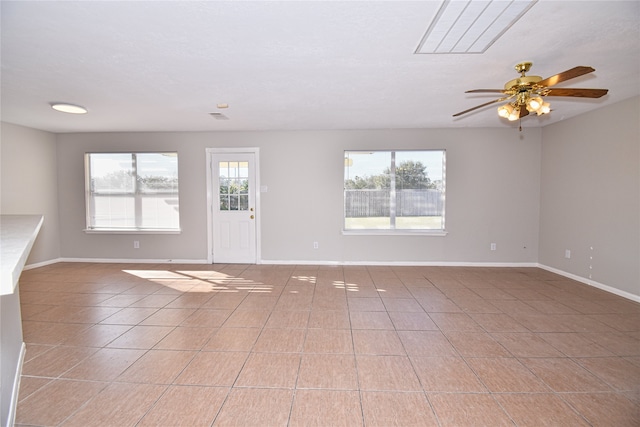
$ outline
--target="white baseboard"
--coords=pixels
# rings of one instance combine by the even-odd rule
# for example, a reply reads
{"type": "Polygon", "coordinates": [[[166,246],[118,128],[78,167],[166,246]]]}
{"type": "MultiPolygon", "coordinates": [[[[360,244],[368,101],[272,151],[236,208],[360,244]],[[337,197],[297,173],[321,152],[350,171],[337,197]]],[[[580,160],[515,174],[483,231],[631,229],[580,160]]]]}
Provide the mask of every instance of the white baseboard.
{"type": "Polygon", "coordinates": [[[402,261],[339,261],[305,260],[263,260],[258,263],[269,265],[317,265],[340,266],[419,266],[435,266],[458,267],[538,267],[538,264],[534,262],[520,262],[514,263],[506,262],[502,263],[490,262],[440,262],[402,261]]]}
{"type": "Polygon", "coordinates": [[[14,379],[9,410],[7,418],[7,426],[13,426],[15,422],[16,410],[19,396],[20,382],[21,378],[24,359],[26,352],[26,345],[23,341],[21,348],[14,379]]]}
{"type": "Polygon", "coordinates": [[[23,271],[26,270],[42,267],[57,263],[62,262],[62,258],[57,258],[55,259],[49,260],[37,263],[26,265],[24,266],[23,271]]]}
{"type": "MultiPolygon", "coordinates": [[[[342,261],[320,260],[263,260],[258,260],[258,264],[273,265],[314,265],[333,266],[346,265],[356,266],[360,265],[365,266],[439,266],[462,267],[538,267],[539,263],[531,262],[448,262],[392,261],[342,261]]],[[[125,259],[81,258],[59,258],[48,261],[25,266],[24,270],[36,268],[62,262],[79,263],[98,263],[157,264],[161,263],[176,264],[208,264],[207,259],[125,259]]]]}
{"type": "Polygon", "coordinates": [[[207,264],[207,259],[128,259],[94,258],[58,258],[58,259],[36,264],[32,264],[25,266],[24,270],[31,269],[61,262],[78,263],[112,263],[135,264],[207,264]]]}
{"type": "Polygon", "coordinates": [[[590,279],[586,278],[570,273],[548,266],[541,264],[537,264],[538,267],[545,270],[582,283],[631,300],[640,303],[640,295],[636,295],[595,281],[590,279]]]}

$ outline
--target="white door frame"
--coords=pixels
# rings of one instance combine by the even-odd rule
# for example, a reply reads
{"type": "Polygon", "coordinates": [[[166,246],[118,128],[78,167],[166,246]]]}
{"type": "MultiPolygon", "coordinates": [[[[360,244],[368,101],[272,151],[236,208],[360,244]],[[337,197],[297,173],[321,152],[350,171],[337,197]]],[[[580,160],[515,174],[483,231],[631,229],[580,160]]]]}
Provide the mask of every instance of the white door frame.
{"type": "Polygon", "coordinates": [[[206,148],[206,170],[207,192],[207,263],[213,264],[213,210],[214,206],[213,201],[214,193],[217,194],[212,185],[212,159],[215,154],[244,153],[253,153],[255,160],[255,213],[256,219],[255,223],[256,231],[256,264],[261,264],[261,231],[260,186],[259,147],[239,147],[235,148],[206,148]]]}

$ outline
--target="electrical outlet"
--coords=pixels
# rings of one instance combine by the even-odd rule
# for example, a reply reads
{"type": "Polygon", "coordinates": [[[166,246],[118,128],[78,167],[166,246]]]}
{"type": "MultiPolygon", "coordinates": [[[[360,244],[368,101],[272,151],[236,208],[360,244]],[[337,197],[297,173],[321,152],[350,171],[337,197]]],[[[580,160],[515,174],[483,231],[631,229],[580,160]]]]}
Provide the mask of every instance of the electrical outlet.
{"type": "Polygon", "coordinates": [[[490,246],[490,250],[492,251],[496,251],[497,247],[496,243],[491,243],[490,246]]]}
{"type": "Polygon", "coordinates": [[[313,247],[314,249],[318,249],[319,247],[319,245],[317,241],[314,241],[313,243],[313,247]]]}
{"type": "Polygon", "coordinates": [[[140,242],[136,240],[136,241],[133,242],[133,246],[135,249],[139,249],[140,247],[140,242]]]}

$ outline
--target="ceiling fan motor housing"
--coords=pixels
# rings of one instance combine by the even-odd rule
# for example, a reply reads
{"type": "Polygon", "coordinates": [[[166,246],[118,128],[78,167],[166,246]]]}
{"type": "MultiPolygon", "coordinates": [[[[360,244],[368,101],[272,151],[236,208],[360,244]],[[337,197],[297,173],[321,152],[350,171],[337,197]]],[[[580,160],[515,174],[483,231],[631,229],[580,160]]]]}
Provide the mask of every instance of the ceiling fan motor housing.
{"type": "Polygon", "coordinates": [[[539,82],[542,81],[542,77],[538,76],[523,76],[516,79],[511,80],[505,84],[504,89],[508,91],[512,91],[515,93],[520,92],[526,90],[531,90],[534,85],[539,82]]]}

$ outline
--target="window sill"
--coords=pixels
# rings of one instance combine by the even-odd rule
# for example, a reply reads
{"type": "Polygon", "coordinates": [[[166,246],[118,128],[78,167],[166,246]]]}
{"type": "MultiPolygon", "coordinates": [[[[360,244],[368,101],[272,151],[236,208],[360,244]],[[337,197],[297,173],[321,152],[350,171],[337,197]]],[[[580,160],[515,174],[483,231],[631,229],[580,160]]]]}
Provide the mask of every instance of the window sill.
{"type": "Polygon", "coordinates": [[[343,235],[381,235],[390,236],[419,236],[440,237],[445,236],[449,233],[444,230],[386,230],[366,229],[361,230],[342,230],[343,235]]]}
{"type": "Polygon", "coordinates": [[[84,229],[83,231],[87,234],[180,234],[182,229],[84,229]]]}

